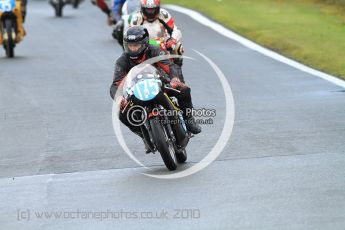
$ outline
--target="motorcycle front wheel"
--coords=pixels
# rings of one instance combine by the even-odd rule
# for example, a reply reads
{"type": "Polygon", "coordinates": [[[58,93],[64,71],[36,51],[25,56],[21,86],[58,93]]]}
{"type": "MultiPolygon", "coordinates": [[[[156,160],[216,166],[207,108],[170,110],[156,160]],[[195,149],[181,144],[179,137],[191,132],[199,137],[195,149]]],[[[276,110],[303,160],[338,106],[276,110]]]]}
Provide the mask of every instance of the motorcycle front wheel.
{"type": "Polygon", "coordinates": [[[58,0],[56,4],[54,5],[55,11],[55,16],[58,17],[62,17],[62,11],[64,4],[63,0],[58,0]]]}
{"type": "Polygon", "coordinates": [[[177,166],[177,159],[175,153],[174,145],[173,144],[169,138],[166,131],[159,118],[160,117],[155,117],[150,120],[150,125],[154,142],[158,151],[159,151],[166,167],[171,171],[176,170],[177,166]]]}
{"type": "Polygon", "coordinates": [[[6,42],[5,40],[4,47],[5,48],[7,57],[12,58],[14,57],[14,49],[15,43],[12,37],[12,31],[14,31],[13,23],[11,19],[5,19],[4,26],[5,26],[5,30],[7,34],[8,38],[6,42]]]}
{"type": "Polygon", "coordinates": [[[78,0],[74,0],[73,3],[73,8],[76,9],[79,7],[80,1],[78,0]]]}

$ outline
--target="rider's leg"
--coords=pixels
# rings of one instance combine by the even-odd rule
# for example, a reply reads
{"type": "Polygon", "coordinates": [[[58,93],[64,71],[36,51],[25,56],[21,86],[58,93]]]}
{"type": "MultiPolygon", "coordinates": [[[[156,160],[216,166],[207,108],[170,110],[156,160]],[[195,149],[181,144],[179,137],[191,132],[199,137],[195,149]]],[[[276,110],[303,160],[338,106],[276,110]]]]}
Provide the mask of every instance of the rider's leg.
{"type": "MultiPolygon", "coordinates": [[[[3,34],[2,33],[4,32],[0,31],[1,35],[0,33],[0,45],[2,45],[2,38],[3,34]]],[[[0,11],[0,19],[2,14],[0,11]]]]}
{"type": "Polygon", "coordinates": [[[143,136],[141,130],[139,126],[135,126],[129,122],[127,118],[129,117],[127,112],[122,113],[120,110],[119,118],[121,122],[125,125],[134,133],[142,138],[143,136]]]}
{"type": "Polygon", "coordinates": [[[176,70],[177,70],[180,77],[179,78],[182,83],[185,83],[184,76],[182,70],[183,61],[182,57],[181,59],[179,58],[175,58],[174,61],[176,70]]]}
{"type": "Polygon", "coordinates": [[[201,127],[196,123],[192,113],[193,107],[191,95],[191,89],[183,83],[180,83],[175,85],[172,87],[180,91],[180,93],[177,93],[173,91],[169,92],[169,95],[176,97],[178,100],[179,105],[181,110],[183,114],[184,119],[186,123],[187,130],[194,134],[197,134],[201,132],[201,127]]]}
{"type": "Polygon", "coordinates": [[[151,151],[149,146],[146,142],[144,138],[144,136],[142,132],[140,127],[139,126],[135,126],[129,122],[127,118],[129,117],[127,112],[122,113],[120,110],[119,118],[122,123],[128,127],[131,131],[142,139],[144,143],[145,147],[146,153],[150,153],[151,151]]]}
{"type": "Polygon", "coordinates": [[[21,4],[22,4],[20,0],[16,0],[16,6],[14,11],[15,17],[16,15],[17,32],[16,42],[18,43],[22,40],[25,35],[25,32],[23,26],[23,21],[22,15],[21,4]]]}
{"type": "MultiPolygon", "coordinates": [[[[180,73],[180,78],[181,82],[185,83],[185,82],[182,70],[183,62],[183,58],[175,58],[174,61],[175,65],[176,63],[177,68],[180,73]]],[[[173,54],[180,55],[182,56],[184,54],[184,50],[182,45],[181,42],[178,42],[176,46],[174,52],[173,50],[173,54]]]]}
{"type": "Polygon", "coordinates": [[[24,24],[26,16],[27,9],[26,11],[27,7],[27,0],[21,0],[21,7],[22,17],[22,21],[24,24]]]}

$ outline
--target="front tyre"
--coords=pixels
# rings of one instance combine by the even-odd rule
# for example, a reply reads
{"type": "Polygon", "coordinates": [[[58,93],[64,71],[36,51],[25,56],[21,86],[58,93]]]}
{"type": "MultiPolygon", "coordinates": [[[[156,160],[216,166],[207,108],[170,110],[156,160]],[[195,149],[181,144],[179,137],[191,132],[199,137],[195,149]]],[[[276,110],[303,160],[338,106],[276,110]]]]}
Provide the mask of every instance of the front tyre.
{"type": "Polygon", "coordinates": [[[150,120],[150,124],[152,132],[153,139],[158,151],[159,151],[164,162],[167,168],[171,171],[176,170],[177,166],[177,161],[173,144],[169,138],[166,132],[164,127],[160,121],[159,117],[155,117],[150,120]]]}
{"type": "Polygon", "coordinates": [[[73,3],[73,8],[76,9],[80,6],[79,5],[80,1],[78,0],[74,0],[73,3]]]}
{"type": "Polygon", "coordinates": [[[12,35],[12,33],[14,29],[13,23],[11,19],[6,19],[4,23],[5,26],[5,30],[7,34],[7,39],[8,40],[4,41],[4,49],[5,47],[7,57],[12,58],[14,57],[14,48],[15,44],[12,35]]]}
{"type": "Polygon", "coordinates": [[[63,0],[58,0],[57,4],[54,6],[55,10],[55,13],[56,17],[62,17],[62,10],[64,5],[63,0]]]}

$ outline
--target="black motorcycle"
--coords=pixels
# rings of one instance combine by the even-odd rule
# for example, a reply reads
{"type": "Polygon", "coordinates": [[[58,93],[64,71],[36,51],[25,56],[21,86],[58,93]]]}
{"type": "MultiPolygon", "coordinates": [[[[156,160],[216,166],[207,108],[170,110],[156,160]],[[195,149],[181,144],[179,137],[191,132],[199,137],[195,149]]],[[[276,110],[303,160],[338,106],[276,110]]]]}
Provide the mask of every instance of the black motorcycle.
{"type": "Polygon", "coordinates": [[[72,4],[73,8],[76,9],[80,6],[78,5],[83,1],[81,0],[50,0],[49,2],[53,7],[55,11],[55,16],[58,17],[62,17],[63,15],[63,7],[67,4],[72,4]]]}
{"type": "Polygon", "coordinates": [[[127,114],[128,121],[133,125],[140,126],[142,135],[147,148],[154,153],[158,150],[166,166],[170,170],[175,170],[178,163],[184,163],[187,159],[186,147],[192,135],[187,130],[176,98],[168,96],[169,90],[173,90],[178,93],[178,91],[169,87],[167,79],[157,69],[150,65],[146,65],[145,67],[133,68],[127,76],[123,94],[127,101],[126,107],[121,112],[127,114]]]}

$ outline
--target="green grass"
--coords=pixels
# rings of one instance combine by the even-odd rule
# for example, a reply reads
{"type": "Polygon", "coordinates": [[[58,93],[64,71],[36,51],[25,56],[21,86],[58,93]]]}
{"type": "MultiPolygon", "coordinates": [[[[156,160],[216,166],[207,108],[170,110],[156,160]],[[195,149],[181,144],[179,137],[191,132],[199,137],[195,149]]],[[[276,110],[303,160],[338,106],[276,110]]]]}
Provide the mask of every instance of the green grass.
{"type": "Polygon", "coordinates": [[[339,77],[345,79],[345,0],[235,0],[163,0],[163,3],[170,3],[185,6],[199,11],[213,19],[230,28],[234,31],[264,46],[305,64],[339,77]]]}

